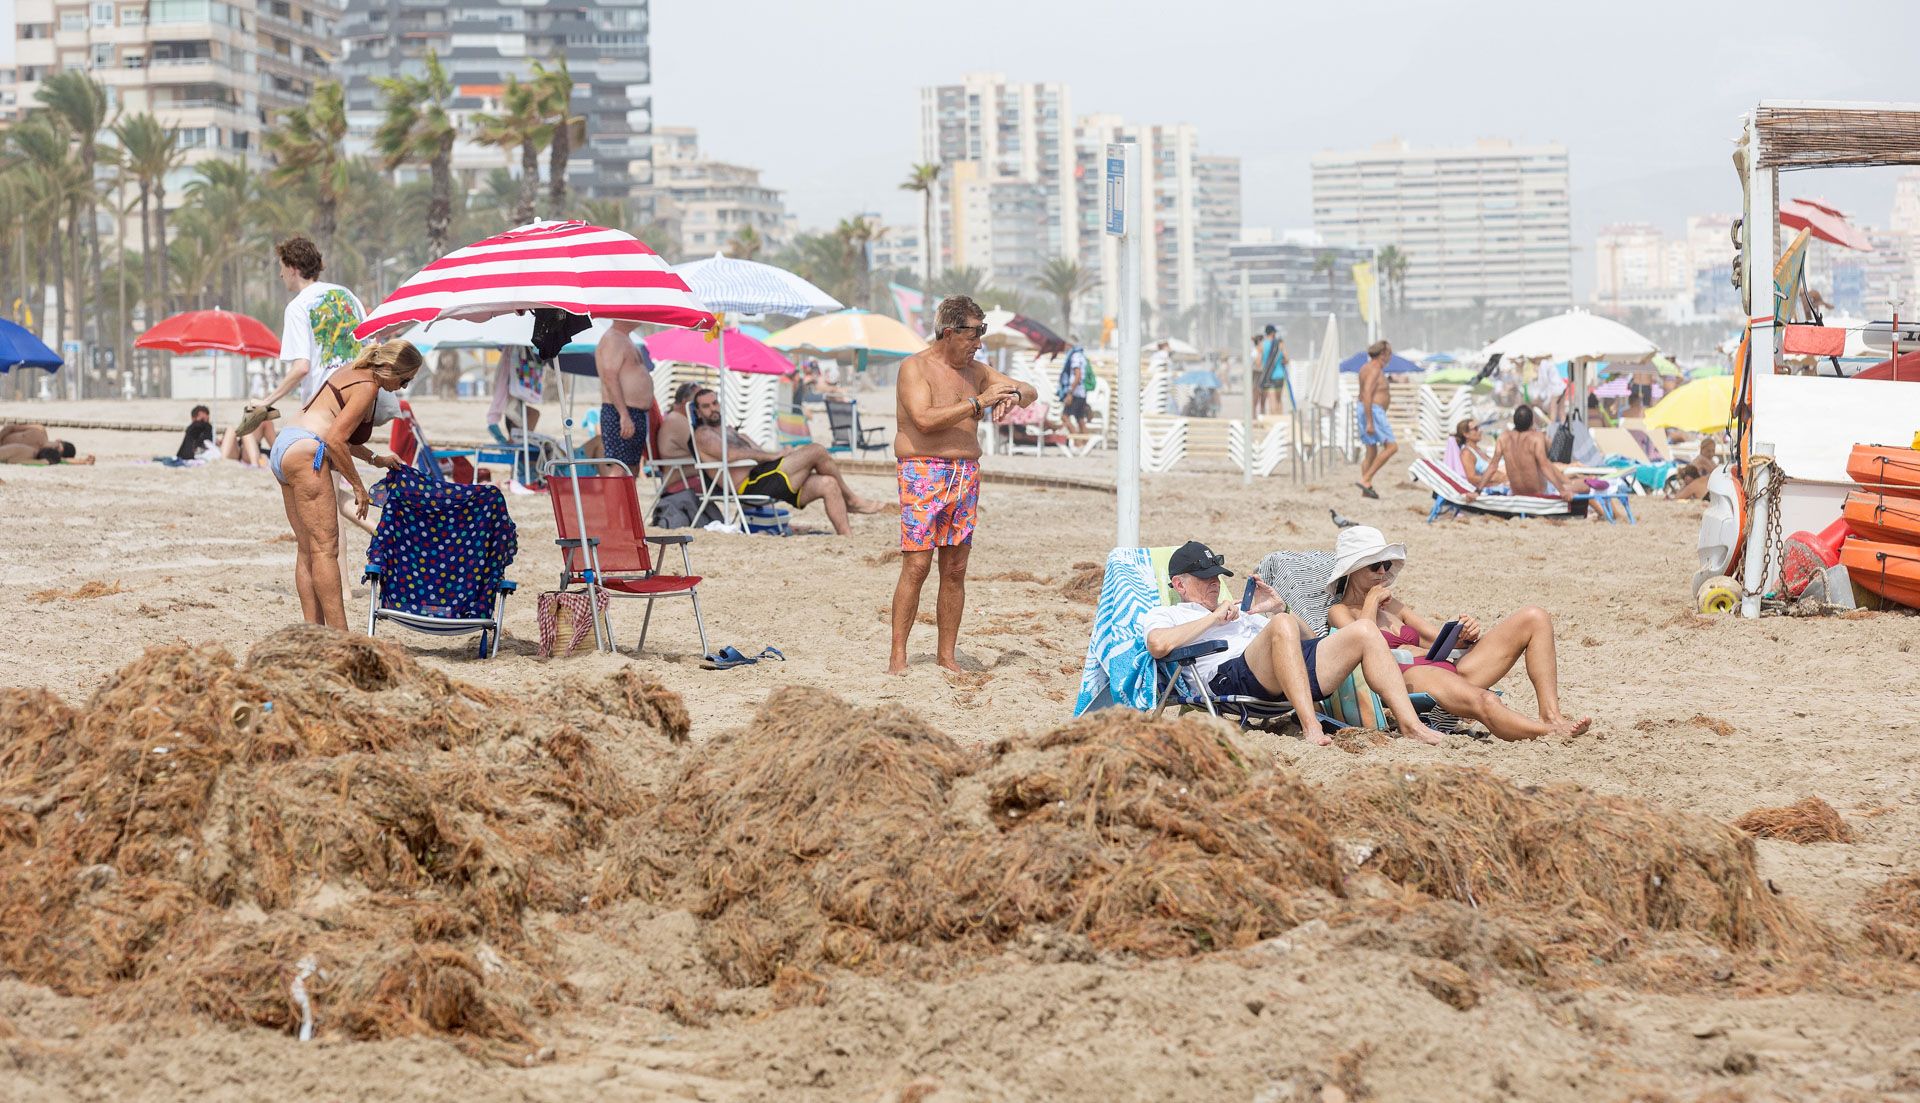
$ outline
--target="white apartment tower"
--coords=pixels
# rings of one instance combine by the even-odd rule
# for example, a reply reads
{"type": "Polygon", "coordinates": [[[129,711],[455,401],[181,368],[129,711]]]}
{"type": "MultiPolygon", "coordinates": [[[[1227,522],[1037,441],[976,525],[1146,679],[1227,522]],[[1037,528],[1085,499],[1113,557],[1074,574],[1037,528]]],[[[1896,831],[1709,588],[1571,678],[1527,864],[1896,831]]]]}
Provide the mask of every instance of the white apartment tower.
{"type": "Polygon", "coordinates": [[[700,259],[718,253],[743,230],[750,229],[761,239],[763,260],[788,244],[787,217],[780,191],[761,184],[759,169],[704,157],[699,145],[697,131],[691,127],[658,127],[652,135],[654,183],[651,196],[656,217],[678,226],[682,260],[700,259]]]}
{"type": "MultiPolygon", "coordinates": [[[[18,0],[14,7],[14,69],[0,89],[0,124],[16,121],[37,106],[35,94],[43,77],[65,70],[85,70],[106,87],[111,109],[125,113],[151,111],[163,126],[178,128],[188,167],[206,159],[261,158],[260,136],[273,111],[306,101],[315,83],[326,79],[337,48],[336,26],[342,6],[331,0],[18,0]]],[[[181,195],[179,182],[169,181],[169,195],[181,195]]]]}
{"type": "Polygon", "coordinates": [[[1485,306],[1545,311],[1564,309],[1572,302],[1568,151],[1560,145],[1517,146],[1506,140],[1483,140],[1470,147],[1416,150],[1398,139],[1363,152],[1321,153],[1311,158],[1314,226],[1331,245],[1376,247],[1395,246],[1408,257],[1406,301],[1417,310],[1485,306]]]}
{"type": "Polygon", "coordinates": [[[1238,237],[1240,226],[1239,159],[1199,154],[1195,128],[1188,124],[1166,126],[1130,124],[1114,114],[1084,116],[1075,130],[1081,265],[1101,275],[1103,313],[1116,316],[1119,258],[1116,240],[1103,232],[1099,222],[1104,206],[1104,153],[1107,142],[1137,141],[1143,188],[1151,213],[1150,231],[1143,240],[1142,297],[1161,311],[1190,309],[1204,294],[1207,271],[1226,279],[1227,249],[1238,237]]]}
{"type": "Polygon", "coordinates": [[[995,283],[1023,283],[1051,257],[1076,255],[1078,249],[1072,118],[1065,84],[1009,82],[1001,73],[979,73],[966,75],[960,84],[922,87],[920,107],[920,160],[942,166],[936,189],[932,245],[935,270],[970,266],[982,269],[995,283]]]}

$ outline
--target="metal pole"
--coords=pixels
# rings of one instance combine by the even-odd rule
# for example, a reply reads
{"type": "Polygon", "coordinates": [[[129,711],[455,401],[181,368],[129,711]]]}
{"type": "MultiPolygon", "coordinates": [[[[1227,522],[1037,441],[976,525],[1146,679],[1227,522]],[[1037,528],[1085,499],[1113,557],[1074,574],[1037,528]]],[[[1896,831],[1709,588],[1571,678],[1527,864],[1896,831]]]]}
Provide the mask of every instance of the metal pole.
{"type": "Polygon", "coordinates": [[[1117,464],[1117,547],[1139,547],[1142,409],[1141,400],[1141,243],[1144,232],[1150,228],[1150,213],[1143,208],[1138,148],[1135,142],[1109,144],[1109,161],[1117,148],[1121,162],[1124,221],[1119,243],[1121,257],[1120,272],[1117,464]]]}
{"type": "Polygon", "coordinates": [[[1250,312],[1250,283],[1248,270],[1243,267],[1239,274],[1239,287],[1242,329],[1240,346],[1247,358],[1248,368],[1246,375],[1247,388],[1243,464],[1243,486],[1251,486],[1252,476],[1256,394],[1260,381],[1261,362],[1252,354],[1253,330],[1250,312]]]}

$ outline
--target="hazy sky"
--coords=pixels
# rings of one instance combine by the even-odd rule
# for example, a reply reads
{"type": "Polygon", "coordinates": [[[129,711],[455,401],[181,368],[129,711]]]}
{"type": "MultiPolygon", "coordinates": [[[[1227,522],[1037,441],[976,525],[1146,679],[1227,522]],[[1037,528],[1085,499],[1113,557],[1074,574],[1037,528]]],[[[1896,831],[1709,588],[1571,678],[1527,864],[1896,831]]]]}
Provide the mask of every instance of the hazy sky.
{"type": "MultiPolygon", "coordinates": [[[[1749,1],[1631,0],[1573,5],[1549,0],[1351,0],[1149,3],[1144,0],[793,4],[788,0],[654,0],[652,39],[655,122],[697,126],[708,154],[761,167],[804,226],[819,226],[861,209],[878,209],[893,221],[917,220],[918,202],[896,186],[917,156],[917,89],[978,70],[1069,85],[1075,115],[1110,111],[1144,123],[1194,123],[1203,150],[1242,157],[1245,224],[1283,228],[1311,225],[1309,157],[1318,150],[1363,148],[1397,135],[1419,145],[1462,144],[1485,135],[1564,144],[1570,149],[1576,279],[1585,284],[1592,234],[1608,221],[1651,221],[1676,234],[1687,214],[1736,209],[1740,192],[1728,158],[1740,115],[1761,98],[1919,101],[1920,0],[1749,1]]],[[[1894,174],[1842,170],[1782,181],[1785,194],[1823,194],[1864,223],[1885,224],[1894,174]]]]}

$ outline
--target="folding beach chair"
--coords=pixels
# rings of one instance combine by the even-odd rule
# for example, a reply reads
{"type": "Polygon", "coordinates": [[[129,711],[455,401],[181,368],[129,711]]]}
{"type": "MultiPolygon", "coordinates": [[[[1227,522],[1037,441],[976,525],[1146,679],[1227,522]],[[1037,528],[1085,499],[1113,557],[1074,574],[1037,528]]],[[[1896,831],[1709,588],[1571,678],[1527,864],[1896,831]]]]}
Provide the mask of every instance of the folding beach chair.
{"type": "MultiPolygon", "coordinates": [[[[563,562],[560,589],[581,586],[617,598],[638,598],[648,602],[635,653],[643,651],[655,600],[684,597],[691,600],[703,656],[709,652],[697,592],[701,577],[692,575],[687,535],[648,535],[643,524],[633,476],[625,465],[614,459],[573,459],[548,464],[546,486],[553,508],[563,562]],[[678,546],[683,560],[682,574],[663,574],[650,547],[678,546]],[[604,468],[605,474],[559,474],[560,469],[604,468]]],[[[594,601],[597,642],[607,650],[617,651],[610,625],[594,601]]]]}
{"type": "Polygon", "coordinates": [[[470,484],[475,481],[476,472],[472,459],[473,451],[441,451],[431,446],[409,403],[403,399],[399,401],[401,415],[392,421],[389,431],[389,450],[401,461],[428,473],[457,483],[470,484]]]}
{"type": "Polygon", "coordinates": [[[504,622],[504,600],[517,586],[503,576],[517,551],[517,532],[500,489],[489,484],[461,485],[411,467],[392,468],[376,487],[386,496],[380,522],[369,549],[363,580],[372,587],[367,632],[372,637],[383,619],[421,633],[446,636],[480,633],[479,658],[496,655],[504,622]]]}
{"type": "Polygon", "coordinates": [[[1433,493],[1434,503],[1428,517],[1429,524],[1445,513],[1454,514],[1471,511],[1503,516],[1544,516],[1567,515],[1569,511],[1568,503],[1559,498],[1491,493],[1485,490],[1474,502],[1466,501],[1466,495],[1472,491],[1472,483],[1459,474],[1434,461],[1422,458],[1414,461],[1409,468],[1410,476],[1433,493]]]}
{"type": "Polygon", "coordinates": [[[825,405],[831,432],[830,452],[859,454],[888,448],[884,427],[865,427],[861,425],[859,410],[855,402],[827,398],[825,405]]]}

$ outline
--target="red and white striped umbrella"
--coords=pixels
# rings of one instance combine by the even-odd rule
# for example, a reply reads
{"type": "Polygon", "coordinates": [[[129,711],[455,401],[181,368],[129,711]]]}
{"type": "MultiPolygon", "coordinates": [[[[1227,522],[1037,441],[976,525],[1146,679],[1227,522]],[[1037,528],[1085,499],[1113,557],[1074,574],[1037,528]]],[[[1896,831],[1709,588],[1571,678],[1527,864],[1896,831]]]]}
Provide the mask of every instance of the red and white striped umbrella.
{"type": "Polygon", "coordinates": [[[361,341],[384,335],[410,324],[451,317],[479,321],[506,313],[549,306],[598,319],[629,320],[699,329],[713,326],[713,314],[693,296],[685,282],[650,247],[625,232],[576,221],[538,221],[454,251],[407,279],[356,327],[353,335],[361,341]]]}

